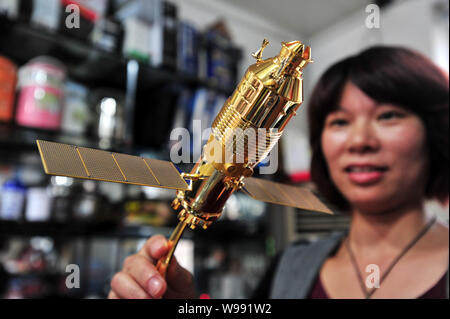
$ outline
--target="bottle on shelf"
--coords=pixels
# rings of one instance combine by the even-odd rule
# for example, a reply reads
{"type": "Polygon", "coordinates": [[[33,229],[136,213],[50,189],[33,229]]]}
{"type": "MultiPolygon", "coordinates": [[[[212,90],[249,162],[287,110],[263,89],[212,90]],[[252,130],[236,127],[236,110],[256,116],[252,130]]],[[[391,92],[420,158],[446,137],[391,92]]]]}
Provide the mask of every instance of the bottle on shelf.
{"type": "Polygon", "coordinates": [[[62,7],[60,0],[34,0],[33,3],[31,13],[31,23],[37,26],[46,28],[53,31],[57,31],[61,19],[62,7]]]}
{"type": "Polygon", "coordinates": [[[14,112],[14,105],[15,91],[17,79],[17,70],[15,64],[7,58],[0,56],[0,115],[0,122],[9,122],[12,120],[14,112]]]}
{"type": "Polygon", "coordinates": [[[177,57],[178,61],[177,69],[182,72],[189,74],[193,76],[198,76],[198,55],[199,35],[197,30],[194,26],[187,22],[181,21],[179,24],[178,31],[179,35],[178,40],[178,46],[179,48],[177,57]]]}
{"type": "Polygon", "coordinates": [[[92,120],[92,115],[89,109],[89,106],[87,101],[88,89],[84,86],[78,83],[69,81],[65,84],[64,91],[65,89],[64,107],[61,128],[66,133],[83,135],[85,134],[90,121],[92,120]]]}
{"type": "Polygon", "coordinates": [[[42,183],[38,185],[28,188],[26,198],[25,220],[28,222],[45,222],[49,220],[51,216],[52,195],[51,191],[51,187],[46,184],[48,183],[42,183]]]}
{"type": "Polygon", "coordinates": [[[42,56],[30,61],[23,67],[19,71],[19,85],[20,92],[17,109],[16,122],[21,126],[52,130],[60,130],[63,104],[63,88],[66,72],[62,62],[50,57],[42,56]]]}
{"type": "Polygon", "coordinates": [[[95,112],[95,119],[92,126],[93,128],[91,134],[100,139],[100,147],[105,148],[110,148],[115,143],[122,143],[125,136],[125,119],[124,108],[125,98],[122,92],[116,90],[105,88],[99,88],[92,92],[90,99],[95,107],[94,114],[95,112]]]}
{"type": "Polygon", "coordinates": [[[20,221],[22,217],[26,194],[26,188],[19,175],[19,171],[15,170],[13,177],[5,182],[2,186],[0,194],[0,218],[4,220],[15,221],[20,221]]]}

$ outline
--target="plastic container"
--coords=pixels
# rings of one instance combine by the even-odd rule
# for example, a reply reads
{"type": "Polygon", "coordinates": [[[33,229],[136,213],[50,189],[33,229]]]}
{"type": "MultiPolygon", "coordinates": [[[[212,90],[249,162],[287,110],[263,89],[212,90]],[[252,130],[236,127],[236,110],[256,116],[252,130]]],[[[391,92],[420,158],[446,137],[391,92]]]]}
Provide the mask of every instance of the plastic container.
{"type": "Polygon", "coordinates": [[[89,123],[91,119],[91,116],[87,100],[88,91],[86,87],[74,82],[67,82],[65,86],[65,102],[61,127],[61,129],[65,132],[73,134],[84,134],[86,131],[89,123]]]}
{"type": "Polygon", "coordinates": [[[1,195],[0,206],[0,218],[5,220],[18,221],[21,219],[25,200],[26,193],[26,189],[24,185],[20,179],[17,172],[16,172],[15,176],[11,179],[5,182],[2,187],[0,195],[1,195]]]}
{"type": "Polygon", "coordinates": [[[60,129],[62,116],[64,89],[63,87],[66,73],[62,63],[55,59],[48,57],[39,57],[32,60],[19,70],[19,81],[20,95],[18,101],[16,120],[17,124],[23,126],[43,129],[56,130],[60,129]]]}
{"type": "Polygon", "coordinates": [[[29,222],[44,222],[49,220],[51,215],[51,210],[52,198],[50,189],[46,187],[33,187],[28,189],[27,196],[27,202],[25,214],[25,219],[29,222]]]}
{"type": "Polygon", "coordinates": [[[17,79],[17,69],[14,63],[8,59],[0,56],[0,122],[9,122],[12,120],[14,112],[14,105],[15,91],[17,79]]]}
{"type": "Polygon", "coordinates": [[[113,142],[121,143],[125,136],[125,97],[122,92],[116,90],[105,88],[99,88],[92,92],[90,96],[90,100],[93,101],[91,105],[95,105],[95,114],[96,118],[93,126],[95,135],[100,139],[101,146],[105,148],[109,148],[113,142]]]}

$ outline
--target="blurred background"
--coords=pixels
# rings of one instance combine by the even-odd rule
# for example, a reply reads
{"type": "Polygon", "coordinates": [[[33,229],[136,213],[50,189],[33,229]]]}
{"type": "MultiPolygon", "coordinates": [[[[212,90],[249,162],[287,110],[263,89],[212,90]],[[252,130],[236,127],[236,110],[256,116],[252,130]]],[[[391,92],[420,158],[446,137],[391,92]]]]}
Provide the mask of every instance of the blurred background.
{"type": "MultiPolygon", "coordinates": [[[[322,72],[334,62],[375,44],[402,45],[419,51],[432,59],[447,72],[449,67],[449,2],[444,0],[315,0],[182,0],[0,0],[0,298],[103,298],[107,296],[110,279],[121,267],[125,257],[136,252],[150,235],[158,234],[169,235],[176,222],[176,217],[169,206],[175,192],[144,187],[44,176],[35,141],[41,139],[161,159],[170,161],[171,135],[172,128],[183,127],[192,132],[192,120],[199,119],[208,126],[249,65],[255,63],[250,54],[259,49],[264,38],[271,42],[263,54],[266,58],[278,54],[281,41],[299,40],[311,46],[315,62],[304,72],[305,102],[298,116],[291,121],[279,147],[279,169],[270,179],[315,189],[309,180],[309,155],[306,110],[310,93],[322,72]],[[79,266],[80,288],[67,288],[68,264],[79,266]]],[[[261,203],[237,193],[230,199],[220,220],[206,231],[187,231],[176,253],[181,264],[193,272],[198,292],[213,298],[246,298],[250,296],[275,255],[295,240],[316,240],[330,232],[347,228],[349,219],[338,212],[332,216],[261,203]]],[[[426,207],[448,221],[448,207],[431,201],[426,207]]],[[[188,170],[190,165],[178,165],[181,170],[188,170]]],[[[199,154],[192,154],[194,162],[199,154]]]]}

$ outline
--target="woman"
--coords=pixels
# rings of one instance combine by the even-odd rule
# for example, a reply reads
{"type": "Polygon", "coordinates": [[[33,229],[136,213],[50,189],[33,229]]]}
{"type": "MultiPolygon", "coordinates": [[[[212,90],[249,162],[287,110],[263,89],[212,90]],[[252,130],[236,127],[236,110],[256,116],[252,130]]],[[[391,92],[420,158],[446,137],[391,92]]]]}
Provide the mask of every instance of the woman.
{"type": "MultiPolygon", "coordinates": [[[[423,203],[426,198],[448,199],[448,119],[448,78],[428,59],[407,49],[388,47],[375,47],[335,64],[320,78],[309,105],[310,137],[313,155],[311,169],[312,178],[321,193],[338,208],[351,214],[352,220],[348,233],[335,233],[313,244],[291,245],[277,262],[267,291],[257,290],[257,296],[277,298],[446,298],[448,284],[449,232],[446,226],[424,212],[423,203]]],[[[175,262],[171,266],[166,282],[158,276],[154,266],[155,261],[167,251],[163,237],[152,237],[137,255],[127,258],[123,270],[113,278],[110,298],[131,297],[135,298],[186,297],[195,295],[191,275],[175,262]]]]}

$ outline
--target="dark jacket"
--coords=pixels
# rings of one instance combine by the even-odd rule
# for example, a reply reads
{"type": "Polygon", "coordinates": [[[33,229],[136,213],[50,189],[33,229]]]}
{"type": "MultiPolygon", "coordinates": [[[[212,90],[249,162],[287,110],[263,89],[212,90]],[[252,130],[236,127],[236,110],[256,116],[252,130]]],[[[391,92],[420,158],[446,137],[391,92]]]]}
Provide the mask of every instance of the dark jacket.
{"type": "MultiPolygon", "coordinates": [[[[325,238],[316,242],[309,244],[290,245],[282,255],[275,269],[275,273],[272,280],[270,294],[269,298],[280,299],[302,299],[307,298],[313,286],[321,268],[326,259],[333,254],[338,248],[342,238],[346,235],[346,232],[334,232],[325,238]]],[[[446,297],[449,298],[449,273],[447,273],[446,297]]]]}

